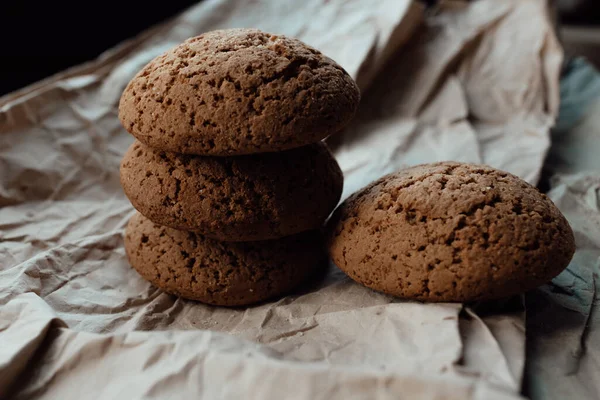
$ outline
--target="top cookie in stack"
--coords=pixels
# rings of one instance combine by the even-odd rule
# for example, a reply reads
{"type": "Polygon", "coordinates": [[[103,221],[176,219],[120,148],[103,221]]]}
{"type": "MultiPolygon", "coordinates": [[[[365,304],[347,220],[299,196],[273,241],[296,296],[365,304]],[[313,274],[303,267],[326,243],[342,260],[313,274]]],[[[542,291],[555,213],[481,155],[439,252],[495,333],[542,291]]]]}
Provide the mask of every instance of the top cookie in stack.
{"type": "Polygon", "coordinates": [[[121,99],[119,116],[124,127],[140,141],[153,148],[185,154],[225,156],[281,151],[314,143],[343,128],[355,114],[359,101],[359,91],[355,83],[342,67],[316,50],[295,39],[274,35],[251,29],[233,29],[210,32],[188,40],[150,62],[128,85],[121,99]]]}
{"type": "Polygon", "coordinates": [[[310,275],[326,256],[320,238],[319,229],[338,202],[342,193],[343,177],[339,166],[322,139],[344,127],[356,112],[360,97],[358,88],[350,76],[336,63],[298,40],[247,29],[236,29],[210,32],[188,40],[153,60],[132,79],[121,97],[119,116],[124,127],[137,139],[126,153],[121,165],[121,182],[126,194],[140,214],[133,217],[126,230],[125,246],[131,264],[144,277],[165,291],[189,298],[220,305],[245,305],[285,293],[310,275]]]}

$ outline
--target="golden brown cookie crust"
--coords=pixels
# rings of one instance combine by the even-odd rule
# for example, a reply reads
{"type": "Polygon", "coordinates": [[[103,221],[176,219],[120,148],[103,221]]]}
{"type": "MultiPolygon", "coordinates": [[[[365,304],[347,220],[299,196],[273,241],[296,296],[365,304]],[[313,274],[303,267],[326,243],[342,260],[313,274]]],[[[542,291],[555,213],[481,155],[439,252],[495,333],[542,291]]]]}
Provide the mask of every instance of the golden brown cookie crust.
{"type": "Polygon", "coordinates": [[[176,230],[155,224],[137,212],[130,220],[125,231],[125,249],[131,265],[143,277],[157,287],[168,293],[214,305],[229,306],[240,306],[252,304],[286,294],[306,281],[316,270],[327,266],[326,256],[319,231],[313,231],[272,241],[236,243],[215,241],[194,233],[176,230]]]}
{"type": "Polygon", "coordinates": [[[241,241],[273,239],[320,227],[340,200],[343,184],[343,176],[339,166],[325,144],[318,143],[283,152],[233,157],[214,157],[183,155],[154,150],[137,141],[129,148],[121,163],[121,183],[126,194],[136,209],[156,223],[178,229],[196,231],[212,238],[228,241],[241,241]]]}
{"type": "Polygon", "coordinates": [[[295,39],[269,34],[253,29],[229,29],[209,32],[188,40],[153,60],[135,76],[126,88],[120,100],[119,117],[124,127],[137,138],[151,147],[180,153],[206,155],[236,155],[285,150],[316,142],[341,129],[355,115],[360,96],[357,85],[342,67],[316,50],[295,39]]]}
{"type": "Polygon", "coordinates": [[[568,266],[575,249],[573,232],[565,218],[549,198],[516,176],[481,165],[447,162],[415,166],[381,178],[353,195],[336,210],[329,224],[329,252],[335,263],[353,279],[373,289],[403,298],[430,301],[469,301],[499,298],[525,292],[549,281],[568,266]]]}

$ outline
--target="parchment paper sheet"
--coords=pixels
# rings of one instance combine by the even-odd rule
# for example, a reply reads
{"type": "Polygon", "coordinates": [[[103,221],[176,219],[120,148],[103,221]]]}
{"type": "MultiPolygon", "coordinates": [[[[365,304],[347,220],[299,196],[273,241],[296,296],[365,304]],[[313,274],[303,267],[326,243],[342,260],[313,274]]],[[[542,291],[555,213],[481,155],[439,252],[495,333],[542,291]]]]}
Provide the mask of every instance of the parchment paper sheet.
{"type": "Polygon", "coordinates": [[[373,292],[352,282],[334,266],[323,280],[281,300],[246,309],[214,308],[168,296],[150,286],[129,268],[123,251],[122,228],[133,212],[118,183],[118,163],[132,139],[118,123],[116,108],[120,94],[131,77],[150,59],[187,38],[208,30],[229,27],[254,27],[298,37],[340,62],[359,83],[363,92],[361,111],[351,127],[329,139],[346,176],[344,198],[376,177],[407,165],[447,159],[483,162],[514,172],[535,184],[550,142],[549,129],[557,113],[559,97],[558,79],[562,53],[551,29],[544,0],[483,0],[471,4],[448,0],[437,11],[425,13],[420,5],[406,0],[357,0],[255,1],[216,0],[199,3],[180,16],[103,55],[100,59],[0,99],[0,394],[21,399],[142,398],[305,399],[519,399],[525,352],[525,313],[520,298],[469,307],[458,304],[424,304],[401,301],[373,292]]]}

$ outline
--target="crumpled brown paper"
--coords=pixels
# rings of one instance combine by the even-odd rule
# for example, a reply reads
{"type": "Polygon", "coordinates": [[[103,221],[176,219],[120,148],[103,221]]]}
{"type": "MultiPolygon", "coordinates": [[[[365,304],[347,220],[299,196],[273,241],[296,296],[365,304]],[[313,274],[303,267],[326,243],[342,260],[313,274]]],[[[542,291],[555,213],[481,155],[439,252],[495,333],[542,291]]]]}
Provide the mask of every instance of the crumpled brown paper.
{"type": "MultiPolygon", "coordinates": [[[[593,171],[567,175],[556,175],[553,180],[553,189],[549,194],[568,219],[575,232],[577,251],[569,267],[549,285],[528,294],[526,298],[528,314],[528,347],[527,352],[529,360],[528,388],[532,396],[539,399],[590,398],[600,398],[600,390],[598,357],[600,348],[600,312],[598,305],[600,290],[600,172],[593,171]]],[[[600,151],[600,143],[596,143],[596,149],[600,151]]]]}
{"type": "Polygon", "coordinates": [[[105,54],[97,60],[0,99],[0,396],[10,394],[17,398],[78,399],[84,396],[103,399],[180,397],[270,399],[345,399],[349,398],[408,399],[519,399],[524,360],[524,313],[520,300],[464,308],[461,304],[425,304],[402,301],[369,290],[350,281],[335,266],[323,280],[281,300],[246,309],[216,308],[167,296],[144,282],[127,264],[120,235],[133,210],[118,184],[118,163],[132,139],[119,124],[116,111],[117,101],[128,80],[149,60],[188,37],[209,30],[228,27],[252,27],[298,37],[336,59],[356,79],[364,93],[361,111],[352,126],[329,140],[346,175],[344,197],[383,174],[411,164],[446,159],[483,162],[514,172],[532,182],[537,181],[549,142],[549,128],[557,112],[561,52],[552,31],[543,0],[483,0],[470,4],[448,0],[435,12],[424,14],[422,6],[407,0],[252,1],[218,0],[201,2],[178,17],[105,54]]]}

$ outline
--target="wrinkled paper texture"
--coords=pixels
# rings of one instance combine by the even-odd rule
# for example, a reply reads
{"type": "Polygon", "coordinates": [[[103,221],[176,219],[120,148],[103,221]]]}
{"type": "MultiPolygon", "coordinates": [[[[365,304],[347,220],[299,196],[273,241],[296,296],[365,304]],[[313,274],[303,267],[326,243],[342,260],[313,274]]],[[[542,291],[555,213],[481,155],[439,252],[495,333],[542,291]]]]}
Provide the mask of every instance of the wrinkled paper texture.
{"type": "Polygon", "coordinates": [[[381,175],[412,164],[441,160],[484,162],[537,182],[550,141],[549,131],[558,110],[558,78],[562,56],[542,0],[483,0],[471,4],[449,0],[430,13],[409,0],[358,0],[256,1],[214,0],[204,2],[102,55],[98,60],[70,70],[0,99],[0,392],[20,399],[141,398],[179,397],[269,399],[519,399],[525,359],[525,313],[520,299],[468,307],[458,304],[425,304],[397,300],[355,284],[334,266],[323,280],[277,301],[245,309],[215,308],[169,296],[147,284],[127,265],[121,233],[133,210],[119,186],[118,164],[131,139],[116,119],[118,99],[127,82],[152,58],[189,37],[215,28],[254,27],[303,39],[343,65],[358,82],[364,94],[360,112],[350,128],[328,139],[345,174],[344,197],[381,175]]]}
{"type": "Polygon", "coordinates": [[[599,368],[600,350],[600,311],[598,307],[600,295],[600,156],[600,72],[582,59],[573,59],[566,67],[566,71],[561,80],[561,104],[560,117],[552,133],[552,145],[546,168],[551,174],[549,194],[568,219],[574,231],[577,247],[575,256],[567,269],[550,284],[526,295],[527,321],[527,361],[525,390],[533,399],[583,399],[600,398],[599,368]]]}

